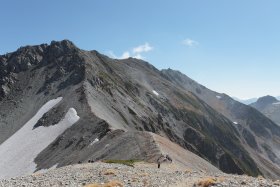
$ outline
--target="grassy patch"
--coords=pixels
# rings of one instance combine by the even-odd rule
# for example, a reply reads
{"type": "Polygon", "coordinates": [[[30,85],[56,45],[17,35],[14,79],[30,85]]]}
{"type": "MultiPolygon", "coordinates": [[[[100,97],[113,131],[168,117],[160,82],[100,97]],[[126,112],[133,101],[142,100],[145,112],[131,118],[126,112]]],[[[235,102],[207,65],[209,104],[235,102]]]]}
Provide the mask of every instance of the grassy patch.
{"type": "Polygon", "coordinates": [[[192,173],[192,170],[191,169],[187,169],[186,168],[185,173],[192,173]]]}
{"type": "Polygon", "coordinates": [[[112,175],[116,176],[116,172],[117,174],[116,170],[110,169],[109,169],[105,171],[104,170],[103,175],[112,175]]]}
{"type": "Polygon", "coordinates": [[[102,184],[98,184],[96,183],[85,185],[85,187],[123,187],[124,186],[121,182],[114,180],[116,181],[112,181],[102,184]]]}
{"type": "Polygon", "coordinates": [[[110,163],[121,164],[129,166],[134,167],[134,163],[136,162],[140,162],[140,160],[103,160],[102,162],[106,163],[110,163]]]}
{"type": "Polygon", "coordinates": [[[213,178],[207,178],[200,180],[197,184],[198,186],[203,187],[208,187],[212,186],[216,184],[217,179],[213,178]]]}

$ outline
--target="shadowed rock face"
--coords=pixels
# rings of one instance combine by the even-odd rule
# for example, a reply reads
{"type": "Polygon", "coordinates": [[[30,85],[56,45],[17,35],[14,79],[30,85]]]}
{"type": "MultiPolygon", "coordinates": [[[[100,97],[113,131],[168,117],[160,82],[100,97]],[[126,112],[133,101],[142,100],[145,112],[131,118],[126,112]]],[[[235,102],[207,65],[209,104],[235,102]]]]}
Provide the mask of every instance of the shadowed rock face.
{"type": "Polygon", "coordinates": [[[69,108],[75,108],[81,119],[64,132],[36,157],[37,170],[50,167],[54,165],[62,166],[89,160],[112,159],[140,159],[152,161],[160,154],[162,149],[158,149],[157,144],[146,131],[158,134],[197,154],[225,172],[242,174],[246,173],[255,176],[262,173],[270,177],[280,176],[277,170],[272,172],[268,167],[258,164],[258,156],[268,162],[272,162],[267,153],[277,162],[277,154],[273,152],[275,145],[266,144],[267,140],[271,141],[271,134],[276,141],[279,137],[279,128],[272,122],[251,107],[247,108],[225,95],[214,92],[205,95],[207,89],[178,72],[171,70],[160,71],[145,61],[130,58],[122,60],[111,59],[95,51],[85,51],[77,48],[72,42],[66,40],[59,42],[53,42],[49,45],[29,46],[21,48],[15,52],[0,56],[0,89],[0,120],[0,143],[4,142],[26,123],[38,110],[43,104],[52,99],[59,97],[63,97],[62,101],[39,120],[33,128],[50,127],[60,121],[69,108]],[[212,97],[225,104],[219,105],[208,99],[212,97]],[[233,119],[237,120],[239,124],[234,124],[233,119]],[[256,123],[256,119],[261,121],[256,123]]]}

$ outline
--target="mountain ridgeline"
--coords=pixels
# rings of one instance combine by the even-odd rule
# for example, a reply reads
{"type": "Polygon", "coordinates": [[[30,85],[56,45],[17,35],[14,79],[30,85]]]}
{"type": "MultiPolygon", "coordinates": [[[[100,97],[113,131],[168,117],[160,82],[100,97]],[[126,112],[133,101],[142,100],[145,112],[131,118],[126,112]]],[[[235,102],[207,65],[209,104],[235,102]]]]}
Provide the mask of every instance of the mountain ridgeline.
{"type": "MultiPolygon", "coordinates": [[[[87,51],[79,49],[71,42],[67,40],[53,42],[49,45],[46,44],[22,47],[15,52],[0,56],[0,154],[2,146],[9,146],[17,134],[25,124],[34,121],[34,125],[30,132],[56,127],[69,110],[74,108],[80,119],[56,137],[51,143],[44,147],[34,159],[37,170],[50,168],[55,165],[59,167],[89,160],[116,159],[134,159],[150,161],[155,161],[162,149],[154,137],[158,135],[179,145],[177,146],[194,153],[207,161],[221,170],[228,173],[246,174],[254,176],[261,175],[272,178],[280,177],[280,127],[255,109],[234,100],[227,95],[214,92],[192,80],[182,73],[169,69],[160,71],[150,64],[142,60],[131,58],[120,60],[110,58],[95,51],[87,51]],[[35,121],[32,117],[44,106],[56,98],[63,98],[57,104],[45,111],[39,119],[35,121]]],[[[29,150],[21,150],[22,155],[29,150]]]]}

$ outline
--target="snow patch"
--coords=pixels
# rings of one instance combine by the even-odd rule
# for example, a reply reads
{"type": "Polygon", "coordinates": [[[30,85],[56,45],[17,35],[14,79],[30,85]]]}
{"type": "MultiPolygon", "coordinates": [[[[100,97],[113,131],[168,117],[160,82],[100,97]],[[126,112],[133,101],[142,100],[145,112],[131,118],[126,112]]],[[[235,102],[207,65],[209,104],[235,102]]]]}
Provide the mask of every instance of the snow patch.
{"type": "Polygon", "coordinates": [[[154,95],[159,96],[159,93],[154,90],[152,91],[154,95]]]}
{"type": "Polygon", "coordinates": [[[216,95],[216,98],[221,99],[222,97],[218,95],[216,95]]]}
{"type": "Polygon", "coordinates": [[[97,137],[95,140],[91,142],[90,146],[91,146],[99,141],[99,139],[97,137]]]}
{"type": "Polygon", "coordinates": [[[50,110],[62,100],[62,96],[58,98],[50,101],[43,105],[35,115],[20,129],[13,135],[8,139],[0,145],[0,178],[8,178],[18,176],[25,174],[30,174],[35,171],[37,166],[34,161],[38,154],[42,151],[69,127],[79,120],[79,116],[74,108],[70,108],[63,119],[57,124],[53,126],[46,127],[42,126],[33,129],[34,126],[42,116],[50,110]]]}
{"type": "Polygon", "coordinates": [[[277,103],[273,103],[273,105],[280,105],[280,102],[275,102],[277,103]]]}
{"type": "Polygon", "coordinates": [[[234,124],[238,124],[238,122],[233,122],[234,124]]]}

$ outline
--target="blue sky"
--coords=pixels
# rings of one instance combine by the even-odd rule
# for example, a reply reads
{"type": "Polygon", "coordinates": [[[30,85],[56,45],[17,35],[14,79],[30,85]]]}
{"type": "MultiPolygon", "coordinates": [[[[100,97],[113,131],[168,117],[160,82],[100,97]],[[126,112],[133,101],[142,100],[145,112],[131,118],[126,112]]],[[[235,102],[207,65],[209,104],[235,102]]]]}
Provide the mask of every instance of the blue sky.
{"type": "Polygon", "coordinates": [[[0,54],[16,50],[19,46],[48,43],[53,40],[71,39],[79,48],[90,50],[95,49],[107,55],[118,58],[132,56],[144,59],[160,69],[165,68],[170,68],[179,70],[195,80],[213,90],[241,98],[247,98],[268,95],[280,95],[280,23],[280,1],[276,0],[155,0],[75,0],[50,0],[46,1],[40,0],[1,0],[0,13],[0,54]]]}

